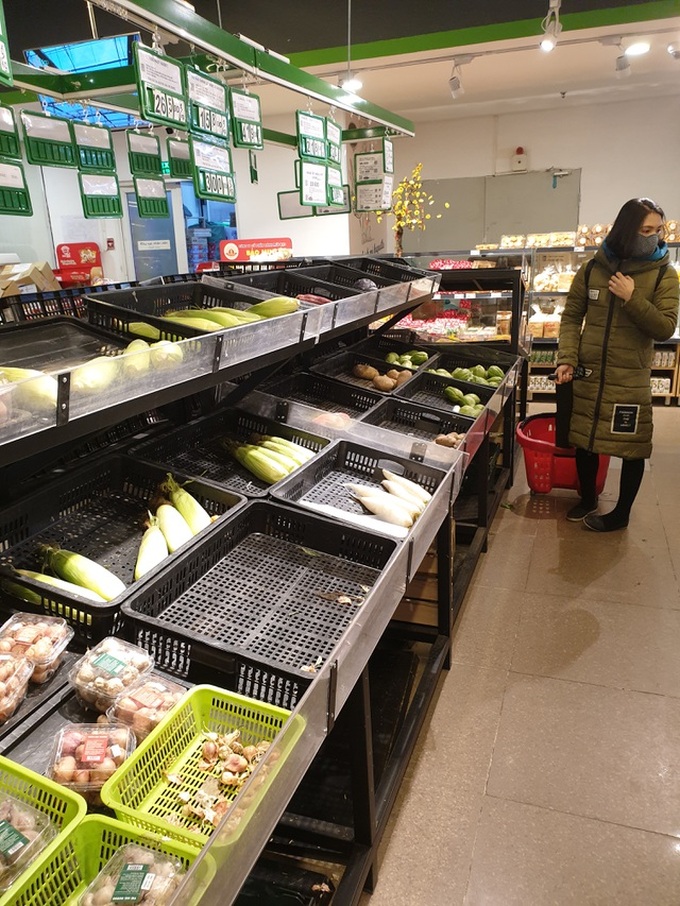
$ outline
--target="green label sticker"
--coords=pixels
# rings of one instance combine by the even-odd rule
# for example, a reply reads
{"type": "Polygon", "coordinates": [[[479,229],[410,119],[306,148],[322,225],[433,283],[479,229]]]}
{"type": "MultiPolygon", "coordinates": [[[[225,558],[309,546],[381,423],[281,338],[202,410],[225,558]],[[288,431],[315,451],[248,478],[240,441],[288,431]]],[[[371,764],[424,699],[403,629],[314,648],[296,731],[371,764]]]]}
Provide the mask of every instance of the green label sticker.
{"type": "Polygon", "coordinates": [[[23,835],[11,824],[5,820],[0,820],[0,853],[6,857],[13,857],[30,842],[24,835],[23,835]]]}
{"type": "Polygon", "coordinates": [[[104,653],[101,654],[93,660],[92,665],[113,676],[116,676],[123,671],[126,666],[125,662],[110,654],[104,653]]]}
{"type": "Polygon", "coordinates": [[[150,890],[155,879],[155,874],[150,871],[150,864],[131,863],[124,866],[121,871],[112,896],[112,903],[131,903],[135,904],[141,902],[144,893],[150,890]]]}

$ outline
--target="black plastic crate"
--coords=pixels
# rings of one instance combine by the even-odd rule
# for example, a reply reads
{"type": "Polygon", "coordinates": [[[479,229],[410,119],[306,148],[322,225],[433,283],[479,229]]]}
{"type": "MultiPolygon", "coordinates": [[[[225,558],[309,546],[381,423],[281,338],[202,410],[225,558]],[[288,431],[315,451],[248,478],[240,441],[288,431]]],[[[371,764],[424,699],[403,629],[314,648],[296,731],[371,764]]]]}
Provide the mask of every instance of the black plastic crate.
{"type": "Polygon", "coordinates": [[[123,612],[135,642],[151,652],[159,669],[191,679],[193,663],[213,666],[224,687],[256,699],[292,709],[318,669],[329,656],[397,547],[395,541],[268,501],[252,501],[231,520],[194,549],[182,562],[173,566],[123,604],[123,612]]]}
{"type": "MultiPolygon", "coordinates": [[[[149,500],[166,474],[165,469],[124,456],[112,456],[71,471],[0,511],[0,560],[5,576],[40,596],[40,602],[30,603],[3,590],[1,594],[7,604],[21,610],[62,616],[74,627],[81,638],[94,642],[121,629],[120,604],[134,589],[182,558],[204,536],[209,535],[220,527],[221,521],[217,521],[184,545],[141,580],[134,582],[134,570],[149,500]],[[8,567],[43,571],[38,547],[42,543],[54,544],[88,557],[110,570],[124,582],[127,590],[112,601],[100,604],[88,601],[14,575],[8,567]]],[[[193,478],[187,489],[211,515],[231,515],[246,503],[244,498],[226,489],[220,489],[193,478]]],[[[173,473],[180,485],[186,481],[187,475],[173,473]]]]}
{"type": "Polygon", "coordinates": [[[362,291],[331,283],[302,272],[298,267],[287,267],[278,269],[253,272],[229,278],[229,285],[235,287],[242,285],[264,290],[268,292],[295,297],[301,294],[311,294],[319,296],[335,301],[355,296],[362,291]]]}
{"type": "Polygon", "coordinates": [[[352,386],[320,375],[303,372],[287,377],[272,380],[262,388],[266,392],[287,401],[300,403],[332,413],[344,412],[354,419],[379,403],[384,397],[379,392],[352,386]]]}
{"type": "Polygon", "coordinates": [[[119,336],[76,319],[62,316],[41,319],[8,325],[0,334],[0,362],[5,365],[32,369],[55,373],[69,369],[99,355],[114,355],[127,344],[119,336]]]}
{"type": "Polygon", "coordinates": [[[444,394],[445,387],[452,386],[460,388],[465,394],[474,393],[479,397],[482,403],[486,403],[493,395],[496,388],[445,377],[425,370],[418,373],[410,380],[405,382],[395,391],[400,397],[410,399],[418,403],[451,412],[453,405],[444,394]]]}
{"type": "Polygon", "coordinates": [[[373,290],[377,288],[390,286],[396,282],[401,282],[399,277],[382,276],[374,273],[369,275],[361,270],[349,266],[345,263],[326,262],[312,267],[301,268],[300,273],[317,280],[321,280],[328,283],[345,287],[361,292],[373,290]],[[367,280],[371,282],[372,286],[364,285],[367,280]]]}
{"type": "Polygon", "coordinates": [[[404,282],[413,280],[423,276],[429,276],[434,282],[439,276],[424,269],[415,269],[401,259],[392,259],[388,260],[370,256],[360,257],[350,257],[336,258],[338,263],[361,271],[366,274],[404,282]]]}
{"type": "Polygon", "coordinates": [[[448,343],[444,342],[433,343],[421,342],[422,348],[436,352],[440,358],[437,366],[452,370],[456,367],[470,367],[476,364],[481,364],[487,368],[491,365],[496,365],[506,372],[511,369],[518,359],[515,355],[483,343],[472,343],[468,344],[455,342],[448,343]]]}
{"type": "Polygon", "coordinates": [[[361,364],[373,366],[382,376],[391,370],[411,372],[412,377],[405,381],[401,386],[405,386],[412,381],[417,371],[397,365],[388,364],[379,358],[372,357],[366,353],[347,350],[316,363],[309,368],[312,372],[368,390],[379,393],[383,395],[396,392],[397,388],[390,391],[382,391],[375,388],[371,380],[358,377],[352,372],[355,366],[361,364]]]}
{"type": "Polygon", "coordinates": [[[395,352],[399,355],[413,351],[423,352],[429,356],[426,362],[421,364],[424,369],[434,367],[432,363],[437,359],[436,353],[417,343],[412,343],[390,336],[376,335],[367,338],[350,347],[350,351],[364,353],[384,362],[388,353],[395,352]]]}
{"type": "Polygon", "coordinates": [[[229,408],[203,417],[183,426],[131,447],[129,452],[137,458],[179,469],[186,474],[200,476],[203,480],[228,488],[247,497],[265,497],[271,487],[242,467],[227,451],[222,442],[224,438],[246,441],[252,433],[277,435],[297,443],[316,452],[328,444],[330,439],[237,409],[229,408]]]}
{"type": "Polygon", "coordinates": [[[398,432],[402,435],[411,436],[432,442],[438,434],[447,434],[451,432],[464,433],[473,425],[475,419],[453,412],[449,413],[408,400],[392,397],[383,400],[360,418],[363,423],[398,432]]]}
{"type": "Polygon", "coordinates": [[[136,335],[130,324],[141,321],[158,329],[162,339],[172,339],[201,336],[206,336],[206,331],[164,320],[162,316],[172,311],[194,308],[232,307],[245,309],[253,304],[253,300],[236,291],[198,282],[188,282],[154,286],[133,287],[127,290],[99,294],[96,298],[87,296],[88,318],[90,322],[103,328],[128,335],[136,335]]]}
{"type": "Polygon", "coordinates": [[[14,321],[20,322],[38,320],[50,317],[64,315],[82,318],[86,316],[86,305],[85,300],[86,292],[84,288],[72,288],[60,290],[30,293],[9,297],[2,303],[10,306],[14,321]]]}

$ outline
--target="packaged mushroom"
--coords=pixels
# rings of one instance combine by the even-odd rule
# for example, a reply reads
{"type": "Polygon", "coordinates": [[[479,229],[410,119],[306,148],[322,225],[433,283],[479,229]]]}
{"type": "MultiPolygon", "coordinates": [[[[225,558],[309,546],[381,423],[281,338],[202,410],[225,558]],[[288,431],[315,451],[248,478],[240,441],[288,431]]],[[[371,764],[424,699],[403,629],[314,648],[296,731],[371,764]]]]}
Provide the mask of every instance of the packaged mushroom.
{"type": "Polygon", "coordinates": [[[55,741],[49,772],[51,779],[80,793],[88,802],[100,804],[99,792],[106,781],[135,749],[136,743],[134,735],[129,727],[74,723],[67,725],[61,729],[55,741]]]}
{"type": "Polygon", "coordinates": [[[106,713],[111,724],[120,723],[131,727],[139,743],[143,740],[185,693],[186,689],[178,684],[165,679],[155,674],[149,674],[142,677],[119,696],[106,713]]]}
{"type": "Polygon", "coordinates": [[[43,683],[50,679],[62,662],[65,650],[75,632],[63,618],[27,614],[16,614],[0,627],[0,652],[23,656],[33,663],[33,672],[30,680],[35,683],[43,683]]]}
{"type": "Polygon", "coordinates": [[[100,642],[75,664],[68,676],[69,681],[75,688],[77,696],[83,705],[104,713],[112,706],[117,698],[142,676],[150,672],[154,664],[153,658],[141,648],[114,637],[109,637],[100,642]]]}
{"type": "Polygon", "coordinates": [[[26,657],[9,654],[0,654],[0,724],[7,720],[15,711],[26,694],[29,679],[33,671],[33,664],[26,657]]]}
{"type": "Polygon", "coordinates": [[[140,904],[147,906],[166,906],[179,884],[183,870],[180,861],[167,855],[136,844],[129,843],[121,847],[106,864],[78,901],[79,906],[114,906],[121,903],[140,904]]]}
{"type": "Polygon", "coordinates": [[[46,814],[6,794],[0,794],[0,890],[5,891],[20,873],[41,853],[56,834],[56,830],[46,814]]]}

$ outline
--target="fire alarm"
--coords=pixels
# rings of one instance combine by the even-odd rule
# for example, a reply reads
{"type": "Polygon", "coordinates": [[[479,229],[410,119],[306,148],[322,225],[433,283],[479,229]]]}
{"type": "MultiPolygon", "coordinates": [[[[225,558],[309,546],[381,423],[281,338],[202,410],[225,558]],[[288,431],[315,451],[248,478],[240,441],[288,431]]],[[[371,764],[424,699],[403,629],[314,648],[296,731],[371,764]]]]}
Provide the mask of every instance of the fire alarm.
{"type": "Polygon", "coordinates": [[[109,250],[114,250],[115,248],[115,243],[114,238],[107,238],[106,243],[106,249],[109,250]]]}
{"type": "Polygon", "coordinates": [[[522,146],[517,146],[511,160],[511,170],[517,172],[523,172],[527,170],[527,156],[525,150],[522,146]]]}

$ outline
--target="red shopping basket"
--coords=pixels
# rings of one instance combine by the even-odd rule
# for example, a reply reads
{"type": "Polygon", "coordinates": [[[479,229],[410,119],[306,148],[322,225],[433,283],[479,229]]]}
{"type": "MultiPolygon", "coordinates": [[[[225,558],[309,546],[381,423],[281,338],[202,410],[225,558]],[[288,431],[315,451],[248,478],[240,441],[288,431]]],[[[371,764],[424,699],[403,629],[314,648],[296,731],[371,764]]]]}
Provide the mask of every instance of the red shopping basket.
{"type": "MultiPolygon", "coordinates": [[[[536,493],[548,493],[554,488],[572,489],[580,491],[580,487],[576,468],[575,449],[570,447],[564,448],[555,446],[555,430],[556,420],[554,414],[538,414],[526,418],[517,425],[516,437],[523,450],[528,484],[531,490],[536,493]]],[[[610,457],[601,455],[596,480],[596,494],[600,494],[603,490],[607,475],[610,457]]]]}

